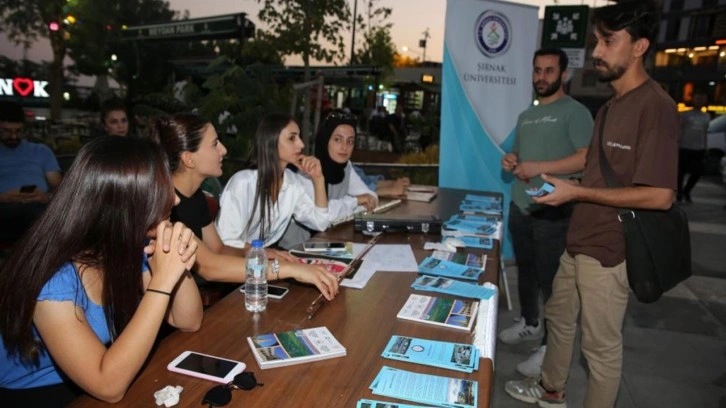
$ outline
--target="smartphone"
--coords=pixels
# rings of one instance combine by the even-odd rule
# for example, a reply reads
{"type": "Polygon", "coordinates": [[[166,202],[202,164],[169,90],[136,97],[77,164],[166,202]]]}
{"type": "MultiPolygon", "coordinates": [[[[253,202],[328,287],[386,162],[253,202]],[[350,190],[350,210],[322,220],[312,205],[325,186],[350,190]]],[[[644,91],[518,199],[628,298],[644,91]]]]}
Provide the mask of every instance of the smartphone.
{"type": "Polygon", "coordinates": [[[554,191],[554,187],[552,184],[545,182],[539,189],[535,188],[526,190],[527,194],[533,197],[540,197],[550,193],[554,191]]]}
{"type": "MultiPolygon", "coordinates": [[[[281,299],[288,294],[289,290],[288,288],[268,284],[268,297],[274,299],[281,299]]],[[[239,288],[240,292],[244,293],[245,289],[245,285],[244,284],[239,288]]]]}
{"type": "Polygon", "coordinates": [[[242,362],[231,360],[209,355],[191,351],[185,351],[168,364],[167,369],[171,371],[208,380],[226,384],[232,381],[236,375],[244,371],[246,365],[242,362]]]}
{"type": "Polygon", "coordinates": [[[36,185],[22,185],[20,189],[20,193],[31,193],[35,191],[37,187],[36,185]]]}
{"type": "Polygon", "coordinates": [[[345,250],[346,246],[345,242],[314,242],[310,241],[303,244],[304,251],[309,252],[323,252],[339,250],[345,250]]]}

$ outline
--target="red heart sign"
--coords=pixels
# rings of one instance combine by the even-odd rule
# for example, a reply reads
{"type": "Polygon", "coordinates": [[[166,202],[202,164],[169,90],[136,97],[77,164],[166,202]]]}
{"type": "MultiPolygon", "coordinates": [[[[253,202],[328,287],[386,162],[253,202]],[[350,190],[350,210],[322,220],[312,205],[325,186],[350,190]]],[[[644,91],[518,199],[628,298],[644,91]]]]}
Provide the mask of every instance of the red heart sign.
{"type": "Polygon", "coordinates": [[[13,81],[13,88],[22,96],[26,96],[30,94],[33,90],[33,81],[28,78],[15,78],[13,81]]]}

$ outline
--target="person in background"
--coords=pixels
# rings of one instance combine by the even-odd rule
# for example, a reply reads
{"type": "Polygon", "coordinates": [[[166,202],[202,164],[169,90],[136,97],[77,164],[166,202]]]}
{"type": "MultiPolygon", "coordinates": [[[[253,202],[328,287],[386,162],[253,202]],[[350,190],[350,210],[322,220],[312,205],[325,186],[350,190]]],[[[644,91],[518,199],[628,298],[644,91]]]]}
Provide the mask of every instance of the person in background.
{"type": "MultiPolygon", "coordinates": [[[[201,188],[203,180],[210,177],[218,177],[222,175],[222,162],[227,150],[221,142],[213,125],[196,114],[182,113],[169,117],[159,117],[152,120],[148,128],[148,136],[162,146],[168,159],[175,190],[180,202],[172,211],[171,220],[182,222],[192,229],[198,242],[198,247],[194,271],[202,278],[200,284],[204,285],[208,281],[234,283],[245,282],[246,251],[241,248],[236,248],[225,245],[220,238],[214,225],[205,194],[201,188]]],[[[271,267],[267,268],[268,280],[293,278],[299,281],[316,285],[327,299],[331,300],[338,291],[337,279],[323,267],[304,264],[289,259],[290,255],[283,252],[267,249],[271,262],[271,267]],[[282,261],[274,261],[280,254],[285,255],[282,261]]]]}
{"type": "Polygon", "coordinates": [[[615,405],[621,378],[623,348],[622,327],[628,300],[629,287],[626,270],[624,232],[619,219],[618,208],[665,210],[672,206],[677,182],[678,134],[679,120],[675,102],[646,72],[643,59],[654,42],[659,20],[659,7],[654,0],[622,0],[615,4],[595,9],[592,18],[596,43],[592,54],[594,66],[601,82],[610,82],[615,94],[599,111],[596,117],[593,137],[587,153],[586,167],[580,184],[547,175],[541,177],[555,186],[553,192],[533,200],[539,204],[558,206],[576,200],[568,231],[566,249],[562,254],[553,285],[553,292],[545,307],[548,332],[548,345],[539,377],[505,383],[505,391],[516,399],[546,407],[566,407],[565,390],[573,355],[573,349],[580,319],[582,332],[582,352],[587,360],[589,375],[583,406],[587,408],[611,407],[615,405]],[[601,153],[606,158],[622,187],[612,188],[607,186],[600,165],[601,153]]]}
{"type": "Polygon", "coordinates": [[[700,111],[707,103],[707,95],[701,92],[696,92],[693,96],[693,109],[680,114],[681,131],[679,141],[678,181],[676,198],[679,203],[684,199],[688,203],[693,203],[690,194],[703,172],[703,163],[707,148],[707,136],[710,119],[710,115],[706,112],[700,111]],[[690,174],[685,185],[683,184],[686,172],[690,174]]]}
{"type": "MultiPolygon", "coordinates": [[[[255,141],[250,156],[253,168],[240,171],[233,175],[226,185],[220,200],[221,209],[215,224],[220,237],[225,244],[237,248],[243,248],[256,239],[264,240],[264,247],[275,246],[284,233],[293,218],[307,227],[321,232],[330,225],[330,221],[325,181],[320,162],[316,157],[303,155],[304,144],[300,138],[300,130],[296,121],[291,116],[283,114],[270,114],[260,121],[255,136],[255,141]],[[305,193],[305,182],[312,182],[314,191],[313,199],[305,193]],[[310,181],[303,180],[300,175],[287,168],[289,164],[297,168],[300,172],[307,175],[310,181]]],[[[295,258],[279,250],[276,256],[284,258],[285,254],[291,262],[295,258]]]]}
{"type": "Polygon", "coordinates": [[[592,132],[593,122],[591,115],[586,107],[565,93],[563,86],[567,76],[568,57],[560,48],[545,48],[534,52],[532,82],[539,103],[520,113],[515,130],[515,139],[512,151],[502,158],[502,169],[513,174],[516,178],[512,187],[508,226],[511,233],[518,272],[518,288],[522,319],[499,333],[499,340],[510,345],[544,336],[539,346],[527,360],[517,365],[517,371],[532,378],[538,376],[547,345],[546,324],[540,320],[539,305],[541,295],[545,304],[552,294],[552,284],[559,265],[559,258],[565,248],[567,229],[572,209],[572,204],[554,207],[534,203],[526,193],[526,189],[539,188],[544,182],[539,175],[546,173],[561,178],[578,177],[585,166],[585,157],[592,132]]]}
{"type": "MultiPolygon", "coordinates": [[[[329,204],[329,216],[331,221],[351,215],[357,210],[372,211],[377,205],[379,197],[365,184],[354,170],[350,159],[355,146],[357,120],[355,116],[338,111],[328,115],[316,135],[315,148],[315,157],[319,160],[322,167],[322,174],[326,183],[325,187],[329,204]]],[[[290,249],[306,241],[311,237],[312,231],[294,220],[288,227],[280,243],[281,247],[290,249]]],[[[306,194],[312,199],[315,193],[314,184],[308,179],[303,177],[303,184],[306,194]]]]}
{"type": "Polygon", "coordinates": [[[59,165],[52,151],[45,145],[24,141],[25,114],[21,106],[12,101],[2,101],[0,105],[0,241],[10,243],[17,241],[36,219],[42,214],[51,198],[54,191],[60,183],[62,178],[59,165]]]}
{"type": "Polygon", "coordinates": [[[393,146],[393,151],[397,153],[402,153],[407,133],[407,124],[406,115],[404,112],[403,105],[399,102],[396,106],[394,113],[387,116],[386,120],[387,128],[386,134],[388,135],[389,139],[393,146]]]}
{"type": "Polygon", "coordinates": [[[0,336],[0,399],[5,406],[55,407],[67,405],[81,390],[105,402],[119,402],[147,359],[163,320],[184,331],[197,331],[201,326],[203,314],[199,292],[188,270],[193,264],[197,245],[190,230],[180,223],[170,224],[167,219],[176,201],[171,178],[163,154],[158,147],[149,141],[131,138],[96,138],[82,148],[46,211],[22,239],[0,270],[0,336]]]}
{"type": "Polygon", "coordinates": [[[108,136],[119,136],[124,137],[129,134],[129,119],[127,109],[123,101],[119,98],[114,96],[102,102],[100,108],[100,118],[101,126],[108,136]]]}

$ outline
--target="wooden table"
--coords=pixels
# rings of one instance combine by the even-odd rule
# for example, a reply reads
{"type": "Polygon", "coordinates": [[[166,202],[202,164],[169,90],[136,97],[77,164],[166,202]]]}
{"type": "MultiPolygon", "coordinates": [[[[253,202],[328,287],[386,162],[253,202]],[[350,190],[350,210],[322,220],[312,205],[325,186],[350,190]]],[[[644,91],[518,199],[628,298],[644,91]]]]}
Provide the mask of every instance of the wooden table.
{"type": "MultiPolygon", "coordinates": [[[[215,383],[167,371],[166,365],[184,350],[191,350],[244,362],[263,386],[250,391],[234,391],[231,406],[264,407],[354,407],[361,398],[392,400],[371,394],[369,386],[384,365],[417,372],[479,381],[479,406],[488,407],[490,403],[493,369],[491,359],[482,359],[479,370],[470,374],[385,359],[380,355],[393,334],[456,342],[471,343],[471,335],[461,331],[397,319],[396,315],[412,292],[411,284],[418,274],[407,272],[377,272],[362,290],[343,288],[334,301],[323,305],[311,321],[307,319],[306,310],[311,301],[319,295],[316,288],[291,281],[281,283],[292,290],[283,300],[270,300],[265,313],[253,314],[244,310],[244,295],[236,290],[206,311],[201,329],[194,333],[173,332],[157,347],[122,401],[121,405],[135,407],[154,406],[153,393],[167,385],[180,385],[184,387],[178,407],[199,407],[204,394],[215,383]],[[249,336],[325,325],[348,351],[345,357],[261,371],[245,339],[249,336]]],[[[432,203],[407,202],[392,210],[398,213],[437,214],[444,219],[455,212],[465,191],[443,189],[432,203]]],[[[421,250],[425,241],[438,241],[440,237],[417,234],[391,233],[383,236],[378,243],[410,243],[418,262],[431,252],[421,250]]],[[[315,237],[322,239],[344,239],[365,243],[369,237],[353,232],[352,223],[346,223],[315,237]]],[[[499,274],[498,242],[493,251],[488,251],[487,268],[482,280],[497,283],[499,274]]],[[[106,404],[84,395],[73,402],[72,407],[94,407],[106,404]]]]}

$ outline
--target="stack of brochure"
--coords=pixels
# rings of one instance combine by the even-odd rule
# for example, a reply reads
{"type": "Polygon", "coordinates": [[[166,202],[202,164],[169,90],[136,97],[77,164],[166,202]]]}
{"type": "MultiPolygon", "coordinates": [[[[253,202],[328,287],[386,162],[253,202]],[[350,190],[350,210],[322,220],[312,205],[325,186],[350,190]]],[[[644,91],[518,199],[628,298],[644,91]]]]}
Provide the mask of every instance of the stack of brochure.
{"type": "Polygon", "coordinates": [[[495,294],[495,291],[489,288],[475,284],[457,281],[457,280],[442,277],[420,276],[412,283],[412,288],[418,290],[436,292],[456,296],[479,299],[486,300],[495,294]]]}
{"type": "Polygon", "coordinates": [[[329,331],[326,327],[317,327],[319,328],[303,329],[256,336],[247,338],[253,354],[261,369],[264,369],[310,362],[344,356],[346,355],[346,350],[329,331]]]}
{"type": "Polygon", "coordinates": [[[459,209],[467,213],[491,215],[502,215],[503,211],[502,198],[498,196],[482,196],[470,194],[467,194],[461,203],[459,209]]]}
{"type": "Polygon", "coordinates": [[[449,238],[454,238],[459,239],[463,243],[465,247],[473,248],[488,249],[493,249],[493,242],[492,238],[482,238],[474,236],[470,236],[462,234],[457,231],[448,231],[442,229],[441,233],[442,237],[442,242],[449,238]]]}
{"type": "Polygon", "coordinates": [[[382,354],[384,358],[414,363],[470,373],[479,368],[479,350],[471,344],[464,344],[430,340],[393,335],[382,354]]]}
{"type": "Polygon", "coordinates": [[[485,271],[487,259],[487,254],[481,255],[469,253],[465,253],[451,252],[439,250],[434,250],[430,257],[432,258],[454,262],[458,264],[465,265],[472,268],[477,268],[485,271]]]}
{"type": "Polygon", "coordinates": [[[437,406],[468,408],[477,407],[478,395],[478,382],[447,377],[416,373],[384,366],[373,381],[370,387],[373,394],[437,406]]]}
{"type": "Polygon", "coordinates": [[[414,405],[395,403],[374,400],[368,399],[362,399],[357,402],[356,408],[437,408],[435,407],[414,405]]]}
{"type": "Polygon", "coordinates": [[[475,267],[471,267],[451,261],[436,258],[432,256],[424,259],[418,267],[418,271],[425,274],[471,280],[477,281],[483,272],[482,268],[475,267]]]}
{"type": "Polygon", "coordinates": [[[422,295],[411,294],[397,316],[398,318],[423,323],[443,326],[459,330],[470,331],[477,316],[478,302],[454,299],[440,298],[422,295]]]}

